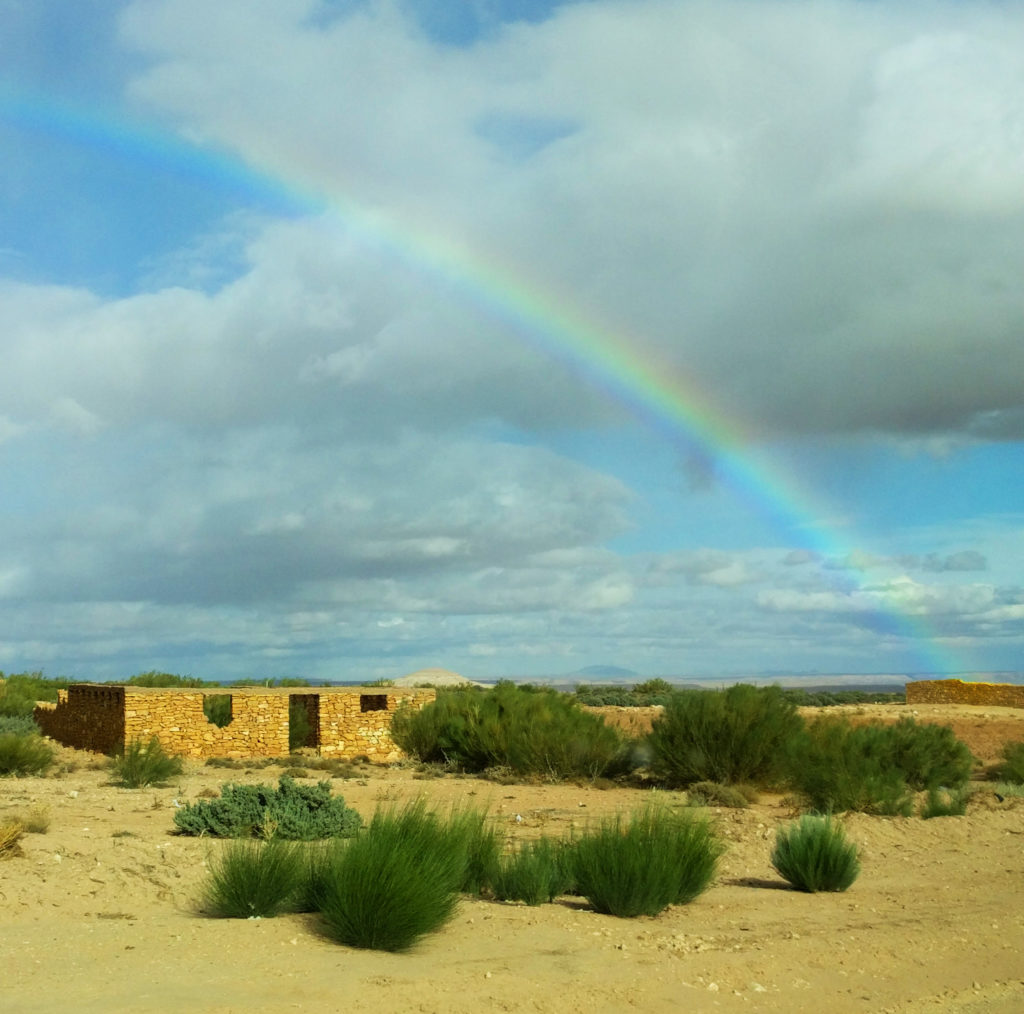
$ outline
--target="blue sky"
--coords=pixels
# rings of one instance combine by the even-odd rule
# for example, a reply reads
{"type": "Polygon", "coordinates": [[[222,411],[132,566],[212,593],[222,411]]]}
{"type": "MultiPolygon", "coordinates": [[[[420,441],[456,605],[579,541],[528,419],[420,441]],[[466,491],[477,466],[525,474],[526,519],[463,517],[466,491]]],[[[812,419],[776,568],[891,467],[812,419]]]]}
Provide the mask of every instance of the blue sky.
{"type": "Polygon", "coordinates": [[[196,0],[0,0],[0,670],[111,679],[154,668],[208,677],[378,678],[438,665],[479,677],[552,675],[608,663],[656,676],[1019,670],[1024,635],[1024,452],[1024,4],[735,2],[481,0],[473,3],[196,0]]]}

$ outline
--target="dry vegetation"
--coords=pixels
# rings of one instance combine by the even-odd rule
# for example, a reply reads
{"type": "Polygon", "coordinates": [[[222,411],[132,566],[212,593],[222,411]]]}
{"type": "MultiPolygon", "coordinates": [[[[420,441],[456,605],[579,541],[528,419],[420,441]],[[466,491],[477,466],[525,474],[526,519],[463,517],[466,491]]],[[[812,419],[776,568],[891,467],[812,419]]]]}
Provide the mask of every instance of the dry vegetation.
{"type": "MultiPolygon", "coordinates": [[[[595,913],[578,897],[536,907],[463,898],[452,921],[406,955],[352,950],[324,937],[309,914],[254,920],[219,920],[196,914],[211,861],[230,843],[175,835],[173,815],[182,805],[213,796],[224,782],[275,783],[290,764],[242,770],[189,764],[165,786],[130,790],[113,785],[111,773],[91,755],[59,748],[48,776],[0,779],[0,826],[21,829],[0,865],[0,1010],[23,1012],[62,1009],[72,987],[77,1011],[368,1011],[695,1011],[866,1012],[1006,1014],[1024,1009],[1024,799],[996,795],[994,782],[976,782],[966,816],[934,819],[850,815],[842,820],[847,835],[858,847],[862,874],[845,894],[807,894],[790,889],[770,862],[776,831],[792,822],[796,808],[783,796],[764,794],[747,809],[709,808],[726,848],[711,888],[687,906],[673,906],[655,918],[621,919],[595,913]]],[[[484,805],[511,843],[568,835],[657,798],[668,807],[685,808],[687,793],[579,784],[506,784],[409,766],[349,766],[331,779],[334,791],[367,820],[378,806],[426,797],[434,805],[484,805]]],[[[1024,710],[932,706],[916,708],[918,720],[949,723],[986,766],[995,767],[1004,741],[1024,739],[1024,710]]],[[[854,720],[895,719],[911,710],[893,705],[848,709],[854,720]]],[[[332,773],[310,770],[310,785],[332,773]]]]}

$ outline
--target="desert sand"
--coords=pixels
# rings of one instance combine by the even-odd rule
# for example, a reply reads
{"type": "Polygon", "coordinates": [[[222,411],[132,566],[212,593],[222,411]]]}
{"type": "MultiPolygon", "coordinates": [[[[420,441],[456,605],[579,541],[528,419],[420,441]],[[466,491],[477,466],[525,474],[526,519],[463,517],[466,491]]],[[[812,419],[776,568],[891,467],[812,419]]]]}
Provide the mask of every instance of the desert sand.
{"type": "MultiPolygon", "coordinates": [[[[340,947],[319,934],[315,915],[240,921],[205,918],[196,907],[208,860],[223,843],[174,835],[173,807],[229,780],[275,782],[282,769],[226,770],[191,763],[168,787],[128,790],[112,786],[101,757],[61,748],[57,773],[44,778],[0,779],[0,821],[35,806],[49,810],[49,830],[23,836],[19,854],[0,862],[0,1009],[8,1014],[57,1011],[102,1012],[481,1012],[755,1011],[1016,1014],[1024,1009],[1024,799],[997,799],[992,783],[980,782],[966,817],[933,819],[848,816],[844,826],[861,851],[862,875],[846,894],[805,895],[789,889],[769,865],[775,829],[796,815],[791,800],[769,795],[747,810],[711,810],[728,847],[714,885],[696,901],[653,918],[626,920],[595,914],[577,897],[536,908],[465,898],[452,922],[405,955],[340,947]]],[[[440,805],[473,802],[487,807],[511,838],[569,833],[608,813],[627,811],[653,796],[682,806],[684,793],[562,784],[503,784],[470,777],[427,777],[411,765],[359,768],[351,778],[334,778],[333,789],[367,818],[377,805],[425,796],[440,805]]],[[[891,705],[851,709],[855,716],[893,719],[916,709],[919,720],[950,722],[983,763],[992,763],[1003,740],[1024,738],[1024,710],[891,705]]]]}

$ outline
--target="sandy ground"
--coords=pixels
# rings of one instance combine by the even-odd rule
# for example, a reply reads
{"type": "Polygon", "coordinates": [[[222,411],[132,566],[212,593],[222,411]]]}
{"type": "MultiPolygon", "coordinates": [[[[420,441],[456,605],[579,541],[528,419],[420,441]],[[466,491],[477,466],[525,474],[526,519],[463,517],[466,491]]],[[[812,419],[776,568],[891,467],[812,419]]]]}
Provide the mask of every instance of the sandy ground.
{"type": "MultiPolygon", "coordinates": [[[[99,757],[64,749],[60,759],[71,769],[47,778],[0,779],[0,820],[35,805],[49,809],[49,831],[24,836],[20,854],[0,863],[0,1009],[8,1014],[64,1010],[87,1012],[480,1012],[755,1011],[1016,1014],[1024,1009],[1024,799],[997,800],[991,783],[980,783],[966,817],[929,820],[851,816],[844,823],[861,850],[863,874],[846,894],[806,895],[788,889],[768,862],[776,828],[794,816],[787,800],[767,796],[748,810],[712,810],[728,846],[714,885],[695,902],[650,918],[623,920],[595,914],[574,897],[537,908],[466,899],[453,922],[405,955],[347,949],[321,937],[313,915],[242,921],[210,919],[196,911],[208,859],[222,843],[173,835],[173,807],[229,780],[275,782],[281,770],[232,771],[193,765],[169,787],[130,791],[113,787],[99,757]]],[[[486,806],[511,837],[569,832],[604,814],[630,809],[651,796],[651,790],[562,785],[503,785],[474,778],[424,777],[411,767],[361,769],[354,778],[334,779],[334,790],[367,817],[378,804],[425,795],[441,804],[472,801],[486,806]]],[[[1000,742],[1024,738],[1024,710],[918,707],[918,719],[950,722],[984,763],[994,761],[1000,742]]],[[[847,709],[856,717],[896,718],[912,709],[891,706],[847,709]]],[[[683,804],[683,793],[659,792],[665,802],[683,804]]]]}

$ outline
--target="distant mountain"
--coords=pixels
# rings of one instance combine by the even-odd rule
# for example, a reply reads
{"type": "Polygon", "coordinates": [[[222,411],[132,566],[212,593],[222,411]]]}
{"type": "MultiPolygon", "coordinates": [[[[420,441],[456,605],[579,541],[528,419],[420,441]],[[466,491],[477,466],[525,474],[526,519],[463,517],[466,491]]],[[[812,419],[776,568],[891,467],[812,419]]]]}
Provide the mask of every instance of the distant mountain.
{"type": "Polygon", "coordinates": [[[567,675],[570,676],[583,676],[593,678],[609,678],[622,679],[638,677],[640,674],[630,669],[617,666],[607,665],[595,665],[593,666],[588,666],[567,675]]]}

